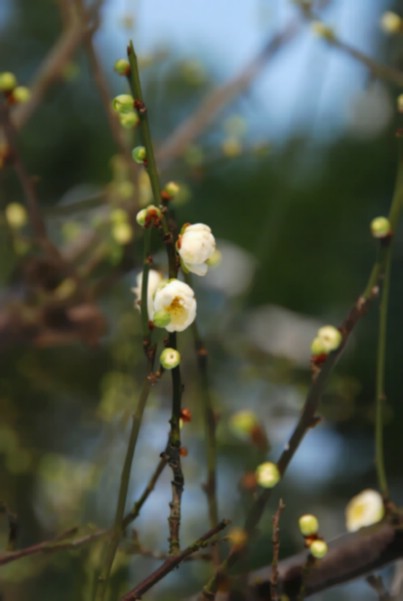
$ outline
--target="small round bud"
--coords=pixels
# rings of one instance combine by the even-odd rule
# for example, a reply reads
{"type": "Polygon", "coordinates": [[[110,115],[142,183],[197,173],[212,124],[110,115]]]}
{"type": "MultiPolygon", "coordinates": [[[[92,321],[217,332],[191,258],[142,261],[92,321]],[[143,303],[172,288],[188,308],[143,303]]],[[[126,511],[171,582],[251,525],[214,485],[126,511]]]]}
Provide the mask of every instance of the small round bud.
{"type": "Polygon", "coordinates": [[[147,227],[152,224],[157,225],[159,224],[162,216],[160,209],[154,205],[150,205],[146,208],[142,209],[137,213],[136,218],[137,223],[142,227],[147,227]]]}
{"type": "Polygon", "coordinates": [[[180,447],[179,451],[179,455],[182,457],[187,457],[188,455],[188,449],[185,447],[180,447]]]}
{"type": "Polygon", "coordinates": [[[386,11],[382,16],[380,22],[381,29],[387,34],[391,35],[399,33],[402,29],[402,19],[395,13],[391,11],[386,11]]]}
{"type": "Polygon", "coordinates": [[[221,146],[222,152],[226,157],[231,158],[237,157],[241,155],[243,149],[241,141],[237,137],[233,136],[229,136],[222,142],[221,146]]]}
{"type": "Polygon", "coordinates": [[[16,229],[20,229],[25,226],[28,220],[28,215],[26,210],[24,206],[19,203],[11,202],[5,209],[5,216],[8,223],[11,228],[16,229]]]}
{"type": "Polygon", "coordinates": [[[247,541],[248,537],[246,532],[243,528],[235,527],[229,531],[228,536],[229,541],[237,550],[241,550],[245,545],[247,541]]]}
{"type": "Polygon", "coordinates": [[[319,527],[319,523],[317,519],[314,515],[309,514],[305,514],[299,518],[299,527],[300,531],[303,536],[311,536],[317,534],[319,527]]]}
{"type": "Polygon", "coordinates": [[[264,488],[272,488],[277,485],[280,480],[281,476],[279,471],[277,465],[271,462],[264,462],[258,466],[255,473],[256,477],[257,483],[264,488]]]}
{"type": "Polygon", "coordinates": [[[112,106],[113,110],[121,114],[124,113],[132,112],[134,107],[134,100],[132,96],[128,94],[122,94],[115,97],[112,102],[112,106]]]}
{"type": "Polygon", "coordinates": [[[178,193],[180,189],[179,185],[175,182],[173,181],[169,181],[164,187],[162,191],[161,195],[164,200],[170,200],[175,197],[178,193]]]}
{"type": "Polygon", "coordinates": [[[126,76],[130,74],[130,66],[129,62],[125,59],[119,59],[115,62],[114,67],[114,69],[119,75],[126,76]]]}
{"type": "Polygon", "coordinates": [[[373,237],[380,239],[387,237],[391,234],[391,225],[389,219],[382,216],[374,218],[371,222],[370,226],[371,232],[373,237]]]}
{"type": "Polygon", "coordinates": [[[139,164],[144,164],[146,161],[146,150],[144,146],[136,146],[132,151],[132,157],[135,162],[139,164]]]}
{"type": "Polygon", "coordinates": [[[340,345],[342,341],[342,336],[340,331],[333,326],[329,325],[319,328],[317,334],[317,338],[321,341],[323,350],[322,352],[327,353],[331,352],[337,349],[340,345]]]}
{"type": "Polygon", "coordinates": [[[249,436],[259,423],[256,415],[253,411],[247,410],[241,410],[232,415],[230,419],[230,427],[233,432],[238,435],[244,436],[245,435],[249,436]]]}
{"type": "Polygon", "coordinates": [[[170,313],[164,310],[161,310],[154,313],[153,318],[152,320],[155,326],[160,328],[164,328],[169,325],[171,321],[171,317],[170,313]]]}
{"type": "Polygon", "coordinates": [[[331,41],[335,39],[335,34],[333,29],[324,23],[320,21],[313,21],[311,24],[311,29],[313,33],[320,37],[329,41],[331,41]]]}
{"type": "Polygon", "coordinates": [[[328,551],[328,546],[326,542],[322,540],[318,539],[312,542],[309,548],[310,554],[314,557],[318,559],[324,558],[328,551]]]}
{"type": "Polygon", "coordinates": [[[190,410],[186,407],[184,407],[183,409],[182,407],[180,414],[180,418],[183,422],[187,423],[191,421],[192,419],[192,414],[190,410]]]}
{"type": "Polygon", "coordinates": [[[31,95],[30,89],[24,86],[18,86],[14,88],[12,92],[12,96],[13,102],[20,104],[27,102],[30,99],[31,95]]]}
{"type": "Polygon", "coordinates": [[[3,92],[10,92],[15,88],[17,84],[17,80],[14,74],[10,72],[0,72],[0,91],[3,92]]]}
{"type": "Polygon", "coordinates": [[[131,129],[137,126],[139,122],[139,117],[137,113],[138,112],[132,111],[131,112],[123,113],[119,114],[119,120],[121,125],[126,129],[131,129]]]}
{"type": "Polygon", "coordinates": [[[311,354],[315,356],[323,355],[327,354],[326,346],[325,346],[323,341],[320,337],[316,336],[313,340],[311,344],[311,354]]]}
{"type": "Polygon", "coordinates": [[[181,355],[177,350],[173,348],[167,347],[162,352],[160,356],[160,362],[163,367],[168,370],[176,368],[180,363],[181,359],[181,355]]]}

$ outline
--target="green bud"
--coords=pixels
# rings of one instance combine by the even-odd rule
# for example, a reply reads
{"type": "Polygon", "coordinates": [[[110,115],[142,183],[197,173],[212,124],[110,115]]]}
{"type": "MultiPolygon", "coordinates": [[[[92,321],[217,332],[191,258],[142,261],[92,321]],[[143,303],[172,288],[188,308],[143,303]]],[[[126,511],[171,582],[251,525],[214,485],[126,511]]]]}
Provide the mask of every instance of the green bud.
{"type": "Polygon", "coordinates": [[[115,97],[112,102],[112,106],[113,110],[119,113],[124,113],[133,112],[134,100],[132,96],[128,94],[122,94],[115,97]]]}
{"type": "Polygon", "coordinates": [[[17,85],[17,80],[14,74],[10,72],[0,72],[0,91],[5,92],[9,92],[13,90],[17,85]]]}
{"type": "Polygon", "coordinates": [[[135,162],[139,164],[144,164],[146,161],[146,150],[144,146],[136,146],[132,151],[132,157],[135,162]]]}
{"type": "Polygon", "coordinates": [[[25,226],[28,220],[28,215],[26,210],[24,206],[19,203],[13,202],[7,205],[5,209],[5,216],[8,223],[10,227],[16,230],[20,229],[25,226]]]}
{"type": "Polygon", "coordinates": [[[18,86],[13,89],[12,96],[14,102],[19,103],[24,103],[28,101],[30,99],[31,95],[30,89],[24,86],[18,86]]]}
{"type": "Polygon", "coordinates": [[[311,536],[317,534],[319,527],[319,523],[317,519],[314,515],[309,514],[305,514],[299,518],[299,528],[303,536],[311,536]]]}
{"type": "Polygon", "coordinates": [[[160,209],[154,205],[149,205],[149,206],[139,211],[136,216],[136,221],[141,227],[145,227],[151,223],[160,220],[162,216],[160,209]]]}
{"type": "Polygon", "coordinates": [[[318,559],[322,558],[327,554],[328,550],[328,546],[325,541],[319,539],[312,542],[309,548],[309,550],[312,556],[318,559]]]}
{"type": "Polygon", "coordinates": [[[256,475],[257,483],[264,488],[273,488],[280,480],[281,476],[279,471],[277,465],[271,462],[264,462],[257,467],[256,471],[256,475]]]}
{"type": "Polygon", "coordinates": [[[131,129],[137,126],[139,122],[139,117],[137,113],[138,112],[132,111],[130,112],[124,113],[119,115],[119,120],[121,125],[126,129],[131,129]]]}
{"type": "Polygon", "coordinates": [[[169,313],[163,310],[156,312],[153,317],[153,322],[156,327],[163,328],[170,324],[171,320],[171,317],[169,313]]]}
{"type": "Polygon", "coordinates": [[[174,198],[178,193],[180,189],[179,185],[175,182],[173,181],[169,181],[164,187],[162,193],[163,197],[170,199],[174,198]]]}
{"type": "Polygon", "coordinates": [[[125,59],[119,59],[115,62],[114,66],[114,70],[120,75],[125,76],[129,75],[130,71],[130,66],[129,62],[125,59]]]}
{"type": "Polygon", "coordinates": [[[176,349],[168,347],[163,350],[160,356],[160,362],[163,367],[168,370],[173,369],[180,364],[181,356],[179,352],[176,349]]]}
{"type": "Polygon", "coordinates": [[[371,222],[370,227],[373,237],[380,239],[387,237],[391,232],[391,225],[389,219],[382,216],[374,218],[371,222]]]}

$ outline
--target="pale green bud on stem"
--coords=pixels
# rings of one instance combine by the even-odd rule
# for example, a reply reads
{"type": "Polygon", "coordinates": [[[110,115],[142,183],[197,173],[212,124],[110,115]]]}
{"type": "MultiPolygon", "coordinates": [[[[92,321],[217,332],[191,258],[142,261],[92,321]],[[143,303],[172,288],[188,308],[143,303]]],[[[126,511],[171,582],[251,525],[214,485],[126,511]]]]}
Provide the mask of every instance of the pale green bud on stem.
{"type": "Polygon", "coordinates": [[[170,200],[174,198],[178,193],[180,189],[179,185],[175,182],[173,181],[169,181],[164,187],[161,193],[161,196],[162,200],[170,200]]]}
{"type": "Polygon", "coordinates": [[[119,120],[121,125],[126,129],[131,129],[137,126],[139,122],[139,117],[137,113],[133,109],[133,111],[121,114],[119,114],[119,120]]]}
{"type": "Polygon", "coordinates": [[[26,210],[24,206],[19,203],[11,202],[5,209],[5,214],[8,225],[13,229],[18,230],[22,228],[27,224],[28,220],[28,215],[26,210]]]}
{"type": "Polygon", "coordinates": [[[132,157],[134,161],[138,164],[146,165],[147,157],[146,149],[144,146],[136,146],[132,151],[132,157]]]}
{"type": "Polygon", "coordinates": [[[119,59],[115,62],[114,66],[114,70],[120,75],[124,76],[128,76],[130,73],[130,66],[129,62],[125,59],[119,59]]]}
{"type": "Polygon", "coordinates": [[[380,239],[386,238],[386,237],[390,236],[392,232],[391,227],[390,221],[386,217],[380,216],[375,218],[371,222],[370,226],[371,232],[373,237],[380,239]]]}
{"type": "Polygon", "coordinates": [[[168,370],[176,368],[180,364],[181,358],[180,352],[173,348],[169,347],[163,350],[160,356],[160,362],[161,366],[168,370]]]}
{"type": "Polygon", "coordinates": [[[13,89],[12,94],[12,99],[14,103],[16,103],[21,104],[26,102],[30,99],[31,95],[30,89],[24,86],[18,86],[13,89]]]}
{"type": "Polygon", "coordinates": [[[266,488],[272,488],[277,485],[280,480],[281,476],[279,471],[277,465],[271,462],[264,462],[258,466],[255,473],[257,482],[261,487],[266,488]]]}
{"type": "Polygon", "coordinates": [[[309,547],[310,554],[315,558],[318,559],[324,558],[328,551],[328,546],[326,542],[320,539],[318,539],[313,541],[309,547]]]}
{"type": "Polygon", "coordinates": [[[149,205],[149,206],[139,211],[136,216],[136,220],[139,225],[144,228],[152,225],[159,226],[162,216],[161,210],[154,205],[149,205]]]}
{"type": "Polygon", "coordinates": [[[17,80],[14,74],[10,72],[0,72],[0,91],[3,92],[11,92],[17,85],[17,80]]]}
{"type": "Polygon", "coordinates": [[[342,341],[342,335],[340,331],[333,326],[329,325],[321,327],[318,331],[317,335],[314,339],[311,344],[311,349],[312,355],[316,355],[327,354],[337,349],[340,345],[342,341]]]}
{"type": "Polygon", "coordinates": [[[133,112],[134,106],[134,100],[132,96],[128,94],[122,94],[115,97],[112,102],[112,106],[113,110],[121,114],[126,113],[133,112]]]}
{"type": "Polygon", "coordinates": [[[319,523],[317,519],[314,515],[309,514],[305,514],[299,518],[299,528],[302,535],[306,537],[309,536],[316,535],[319,529],[319,523]]]}

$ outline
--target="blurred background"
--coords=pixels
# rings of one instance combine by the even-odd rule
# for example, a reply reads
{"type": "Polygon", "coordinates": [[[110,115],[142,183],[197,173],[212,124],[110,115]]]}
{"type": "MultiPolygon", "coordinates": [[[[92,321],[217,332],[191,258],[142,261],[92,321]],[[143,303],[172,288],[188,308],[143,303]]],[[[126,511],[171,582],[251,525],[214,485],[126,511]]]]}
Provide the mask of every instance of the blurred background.
{"type": "MultiPolygon", "coordinates": [[[[214,1],[110,0],[93,4],[60,0],[2,0],[0,7],[0,71],[12,71],[33,92],[29,103],[11,108],[19,156],[32,180],[51,243],[61,254],[44,252],[29,226],[12,227],[5,211],[10,203],[26,203],[26,190],[6,159],[0,174],[0,298],[0,499],[18,519],[17,548],[25,547],[79,526],[79,532],[108,527],[112,521],[131,414],[145,370],[140,320],[131,291],[142,262],[142,233],[134,222],[137,210],[152,200],[146,175],[127,159],[139,133],[121,128],[109,107],[114,95],[128,92],[126,81],[112,69],[132,38],[140,60],[142,82],[162,181],[178,181],[181,191],[172,203],[177,223],[201,222],[210,224],[222,254],[222,262],[194,284],[198,300],[198,324],[209,350],[209,381],[218,419],[218,490],[220,515],[241,525],[253,495],[242,487],[242,476],[266,458],[275,460],[293,429],[310,382],[310,342],[323,323],[339,324],[365,286],[377,247],[368,230],[371,218],[387,213],[393,191],[397,157],[395,131],[400,124],[396,101],[400,92],[397,80],[384,80],[351,56],[350,46],[397,70],[403,65],[403,35],[390,35],[379,26],[385,10],[402,10],[402,3],[383,0],[332,0],[313,3],[310,16],[289,0],[214,1]],[[231,416],[242,409],[253,411],[268,436],[268,450],[231,428],[231,416]],[[329,42],[313,19],[331,27],[341,47],[329,42]]],[[[271,518],[280,495],[287,505],[281,523],[281,558],[302,550],[296,519],[304,512],[316,513],[327,541],[345,532],[344,509],[349,499],[364,488],[377,488],[373,459],[374,370],[377,334],[377,309],[374,305],[357,329],[330,382],[321,404],[322,423],[306,437],[262,522],[259,536],[243,568],[261,567],[271,561],[271,518]]],[[[93,544],[75,550],[27,558],[0,568],[0,595],[6,601],[89,599],[102,544],[93,544]]],[[[207,505],[202,486],[206,479],[203,409],[191,334],[179,336],[183,356],[184,404],[194,416],[183,430],[185,485],[182,542],[184,547],[208,529],[207,505]]],[[[397,234],[394,248],[387,362],[386,463],[393,499],[402,504],[402,364],[403,243],[397,234]]],[[[159,564],[149,553],[166,551],[170,475],[167,469],[134,525],[138,538],[128,536],[117,557],[111,599],[115,599],[159,564]]],[[[135,458],[128,500],[129,508],[142,491],[166,443],[170,410],[170,384],[165,378],[153,389],[135,458]]],[[[209,566],[191,561],[149,592],[147,599],[180,599],[200,589],[209,573],[209,566]]],[[[367,585],[361,581],[316,596],[324,600],[377,598],[367,585]]],[[[165,270],[165,258],[155,237],[155,265],[165,270]]],[[[7,545],[8,528],[5,514],[0,523],[2,547],[7,545]]]]}

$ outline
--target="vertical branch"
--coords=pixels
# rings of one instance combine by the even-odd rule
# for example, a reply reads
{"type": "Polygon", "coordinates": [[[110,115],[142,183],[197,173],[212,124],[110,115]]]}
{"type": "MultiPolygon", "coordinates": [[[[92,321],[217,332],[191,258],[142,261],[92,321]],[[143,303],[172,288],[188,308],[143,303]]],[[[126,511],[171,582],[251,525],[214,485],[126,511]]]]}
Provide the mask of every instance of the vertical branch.
{"type": "MultiPolygon", "coordinates": [[[[168,442],[164,455],[173,473],[172,488],[172,497],[170,505],[169,526],[169,545],[170,553],[174,554],[178,553],[180,548],[179,537],[181,514],[181,501],[184,485],[184,479],[181,464],[181,454],[180,424],[182,389],[181,373],[179,365],[171,371],[172,385],[172,408],[170,422],[170,430],[168,442]]],[[[150,180],[154,201],[157,206],[161,203],[161,188],[149,124],[147,107],[144,101],[142,91],[137,58],[132,41],[130,41],[127,51],[130,67],[130,72],[128,78],[129,83],[134,99],[134,105],[139,114],[140,120],[139,127],[143,144],[146,150],[146,159],[145,164],[150,180]]],[[[175,237],[168,224],[165,214],[165,206],[161,222],[168,260],[169,278],[176,278],[178,269],[175,246],[175,237]]],[[[177,342],[176,333],[170,333],[168,343],[171,348],[177,349],[177,342]]],[[[143,291],[147,291],[148,270],[143,273],[143,291]]]]}
{"type": "Polygon", "coordinates": [[[279,539],[280,530],[279,526],[281,514],[285,507],[285,504],[281,498],[279,501],[278,507],[272,519],[272,547],[273,551],[272,560],[272,568],[270,584],[270,597],[271,601],[278,601],[279,597],[279,575],[278,564],[279,560],[280,538],[279,539]]]}

